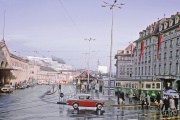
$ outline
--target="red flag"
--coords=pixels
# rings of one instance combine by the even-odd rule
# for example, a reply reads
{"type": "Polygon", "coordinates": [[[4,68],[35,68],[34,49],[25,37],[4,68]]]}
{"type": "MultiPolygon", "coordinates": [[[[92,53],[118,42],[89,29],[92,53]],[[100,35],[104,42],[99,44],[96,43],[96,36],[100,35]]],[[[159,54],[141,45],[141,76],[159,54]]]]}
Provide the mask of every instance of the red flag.
{"type": "Polygon", "coordinates": [[[162,41],[162,34],[159,34],[158,41],[158,46],[157,55],[157,59],[161,58],[160,57],[160,48],[162,41]]]}
{"type": "Polygon", "coordinates": [[[140,62],[142,59],[142,55],[144,48],[144,41],[141,42],[141,47],[139,60],[140,62]]]}

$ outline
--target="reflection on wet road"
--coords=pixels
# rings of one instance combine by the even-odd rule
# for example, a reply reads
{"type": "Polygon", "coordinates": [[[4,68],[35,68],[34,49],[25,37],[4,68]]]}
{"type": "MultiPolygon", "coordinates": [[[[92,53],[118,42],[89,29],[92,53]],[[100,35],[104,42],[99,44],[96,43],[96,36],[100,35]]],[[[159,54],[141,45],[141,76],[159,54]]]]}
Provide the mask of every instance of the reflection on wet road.
{"type": "MultiPolygon", "coordinates": [[[[132,119],[147,120],[147,119],[151,120],[155,120],[164,119],[165,117],[160,118],[161,114],[156,111],[144,111],[140,110],[140,106],[128,107],[121,107],[107,106],[105,107],[101,110],[96,110],[96,108],[88,108],[84,107],[77,109],[74,110],[72,106],[70,106],[63,104],[58,104],[56,103],[60,101],[65,102],[69,97],[73,97],[75,92],[75,88],[71,85],[62,85],[61,93],[62,92],[64,93],[64,97],[60,99],[59,96],[60,91],[56,90],[59,88],[55,88],[56,92],[51,94],[46,94],[51,88],[51,86],[45,85],[38,85],[34,87],[21,90],[17,90],[12,93],[8,94],[1,94],[0,97],[0,120],[42,120],[40,119],[47,120],[65,120],[69,119],[72,120],[84,120],[88,119],[95,120],[125,120],[132,119]]],[[[176,117],[170,117],[174,119],[179,119],[177,115],[176,117]]]]}

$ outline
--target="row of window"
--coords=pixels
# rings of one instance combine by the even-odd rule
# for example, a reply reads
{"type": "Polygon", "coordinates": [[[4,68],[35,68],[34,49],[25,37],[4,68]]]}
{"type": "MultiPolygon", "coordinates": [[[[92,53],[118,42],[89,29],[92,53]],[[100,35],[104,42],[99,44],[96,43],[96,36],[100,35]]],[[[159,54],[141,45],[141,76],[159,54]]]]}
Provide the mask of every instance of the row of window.
{"type": "Polygon", "coordinates": [[[138,82],[134,82],[130,81],[126,82],[122,82],[116,81],[116,87],[128,88],[137,89],[161,89],[161,83],[159,82],[144,82],[141,84],[138,82]]]}
{"type": "MultiPolygon", "coordinates": [[[[142,67],[139,67],[137,71],[137,66],[135,69],[135,75],[141,75],[139,74],[144,75],[150,75],[150,74],[152,70],[151,66],[146,66],[142,67]]],[[[166,74],[167,74],[167,69],[170,71],[168,72],[169,74],[173,74],[173,70],[172,63],[171,61],[168,67],[165,62],[163,70],[165,71],[163,71],[165,75],[166,74]]],[[[154,69],[154,71],[153,69],[155,76],[157,72],[160,76],[161,74],[162,67],[160,63],[159,68],[157,68],[155,64],[154,69]]],[[[180,69],[179,71],[180,66],[179,68],[179,63],[177,62],[175,66],[175,74],[179,74],[179,73],[180,69]]]]}
{"type": "Polygon", "coordinates": [[[28,65],[21,63],[23,62],[19,62],[13,61],[11,59],[11,66],[13,66],[20,67],[24,69],[28,69],[28,65]]]}

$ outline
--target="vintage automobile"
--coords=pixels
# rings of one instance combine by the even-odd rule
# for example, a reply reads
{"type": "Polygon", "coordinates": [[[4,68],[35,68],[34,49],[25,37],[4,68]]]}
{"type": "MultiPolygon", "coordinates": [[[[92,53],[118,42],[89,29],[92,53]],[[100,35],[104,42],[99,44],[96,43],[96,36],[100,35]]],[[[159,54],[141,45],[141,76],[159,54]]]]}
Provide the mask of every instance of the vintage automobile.
{"type": "Polygon", "coordinates": [[[73,106],[74,109],[78,109],[80,107],[78,106],[85,107],[95,107],[99,110],[101,110],[104,105],[105,102],[101,100],[97,100],[93,99],[92,98],[90,94],[78,94],[75,99],[71,99],[67,100],[67,105],[73,106]]]}
{"type": "Polygon", "coordinates": [[[14,88],[11,86],[13,85],[5,84],[4,87],[1,88],[1,92],[8,93],[13,92],[14,88]]]}
{"type": "MultiPolygon", "coordinates": [[[[176,97],[175,96],[178,98],[179,98],[179,94],[176,90],[171,89],[163,91],[163,96],[176,97]]],[[[165,97],[163,97],[163,98],[164,98],[165,97]]]]}

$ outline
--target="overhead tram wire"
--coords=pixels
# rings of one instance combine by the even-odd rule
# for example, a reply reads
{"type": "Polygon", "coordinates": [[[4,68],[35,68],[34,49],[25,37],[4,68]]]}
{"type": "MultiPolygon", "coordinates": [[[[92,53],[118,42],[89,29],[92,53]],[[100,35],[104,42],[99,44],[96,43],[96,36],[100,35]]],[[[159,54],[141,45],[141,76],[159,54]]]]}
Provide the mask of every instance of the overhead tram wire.
{"type": "Polygon", "coordinates": [[[77,29],[80,34],[82,38],[84,38],[82,33],[77,26],[71,16],[67,10],[64,6],[62,2],[60,1],[62,0],[58,0],[60,4],[70,19],[75,28],[77,29]]]}

